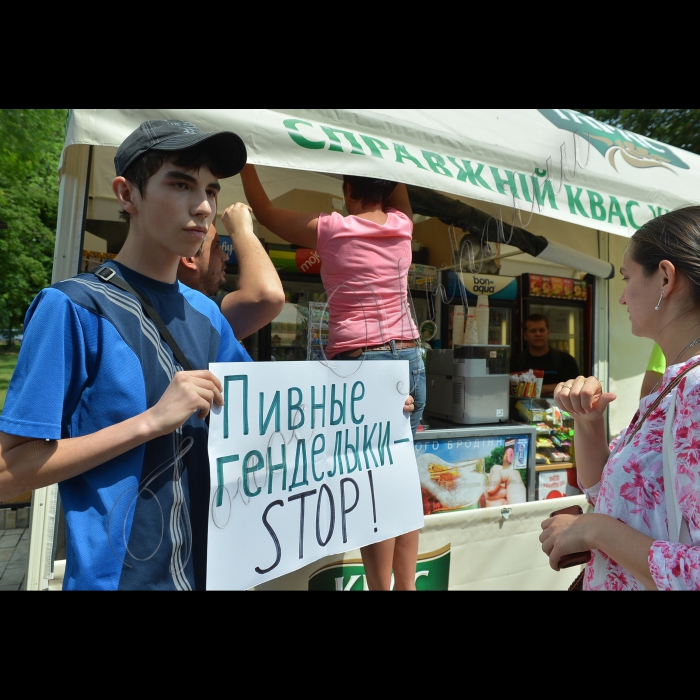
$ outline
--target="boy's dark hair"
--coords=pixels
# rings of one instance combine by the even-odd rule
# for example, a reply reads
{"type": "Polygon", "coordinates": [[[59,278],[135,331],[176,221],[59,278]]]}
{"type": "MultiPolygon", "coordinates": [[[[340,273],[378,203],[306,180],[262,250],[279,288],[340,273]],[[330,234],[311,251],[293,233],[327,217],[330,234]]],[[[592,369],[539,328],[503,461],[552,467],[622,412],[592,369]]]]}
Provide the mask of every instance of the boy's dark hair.
{"type": "Polygon", "coordinates": [[[543,314],[537,313],[532,313],[525,317],[523,324],[523,330],[527,332],[527,323],[531,321],[534,322],[539,322],[543,321],[549,331],[549,321],[547,316],[543,314]]]}
{"type": "MultiPolygon", "coordinates": [[[[212,149],[213,143],[205,142],[181,151],[164,151],[150,150],[133,162],[124,172],[123,176],[137,188],[143,199],[148,181],[165,163],[170,162],[177,166],[190,170],[197,171],[203,166],[207,166],[215,177],[220,177],[221,173],[217,171],[218,158],[212,149]]],[[[130,219],[129,213],[121,210],[118,216],[128,223],[130,219]]]]}
{"type": "Polygon", "coordinates": [[[343,175],[343,192],[351,195],[352,199],[360,200],[363,206],[374,203],[378,203],[383,207],[396,187],[397,182],[393,181],[359,176],[343,175]],[[351,191],[349,194],[346,186],[350,185],[351,191]]]}

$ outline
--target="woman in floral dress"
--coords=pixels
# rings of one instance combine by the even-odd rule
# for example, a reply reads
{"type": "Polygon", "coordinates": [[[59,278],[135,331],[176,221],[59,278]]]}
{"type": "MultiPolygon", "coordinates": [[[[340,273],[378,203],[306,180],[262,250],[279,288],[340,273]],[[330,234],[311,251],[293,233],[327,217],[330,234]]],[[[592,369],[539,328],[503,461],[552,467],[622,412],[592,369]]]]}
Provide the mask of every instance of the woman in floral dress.
{"type": "Polygon", "coordinates": [[[574,417],[578,480],[595,512],[578,516],[558,516],[544,520],[540,540],[554,570],[563,555],[590,549],[593,553],[583,578],[583,590],[700,590],[700,356],[700,205],[676,210],[650,221],[632,236],[620,271],[627,285],[618,302],[627,306],[633,335],[654,339],[663,350],[668,366],[658,386],[640,402],[639,409],[626,429],[608,446],[602,414],[616,395],[605,392],[597,378],[581,376],[558,385],[554,394],[555,402],[574,417]],[[683,522],[681,542],[670,541],[667,514],[674,506],[664,488],[662,447],[666,414],[673,396],[676,408],[671,449],[676,458],[675,487],[683,522]],[[669,384],[686,368],[691,367],[674,390],[643,420],[646,412],[669,384]]]}

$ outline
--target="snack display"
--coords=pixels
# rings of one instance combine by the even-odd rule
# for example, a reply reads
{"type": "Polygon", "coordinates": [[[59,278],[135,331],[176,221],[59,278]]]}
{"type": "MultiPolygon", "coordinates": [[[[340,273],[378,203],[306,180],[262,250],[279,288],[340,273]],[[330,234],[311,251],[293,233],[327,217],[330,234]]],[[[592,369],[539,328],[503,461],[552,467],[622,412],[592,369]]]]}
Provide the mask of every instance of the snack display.
{"type": "Polygon", "coordinates": [[[566,462],[570,461],[570,457],[567,453],[551,448],[542,450],[542,451],[549,459],[551,463],[562,462],[566,462]]]}
{"type": "Polygon", "coordinates": [[[537,478],[535,485],[535,499],[540,500],[565,496],[567,483],[578,489],[576,476],[574,446],[574,430],[571,426],[569,414],[557,407],[552,399],[541,400],[531,399],[522,399],[517,402],[516,407],[523,418],[536,428],[535,459],[537,478]]]}
{"type": "Polygon", "coordinates": [[[303,304],[297,305],[297,309],[302,317],[302,324],[303,332],[307,338],[307,360],[321,360],[324,356],[322,350],[324,351],[328,341],[328,321],[329,317],[328,304],[323,302],[309,302],[307,306],[303,304]]]}
{"type": "Polygon", "coordinates": [[[540,399],[524,398],[517,402],[515,407],[518,411],[528,423],[535,423],[544,422],[550,405],[545,401],[540,399]]]}
{"type": "Polygon", "coordinates": [[[431,291],[435,287],[437,272],[437,268],[433,266],[412,263],[409,268],[408,275],[408,288],[416,290],[426,290],[431,291]]]}
{"type": "Polygon", "coordinates": [[[510,373],[510,395],[515,396],[522,396],[530,398],[539,398],[541,391],[544,374],[544,370],[535,370],[531,369],[524,373],[510,373]]]}

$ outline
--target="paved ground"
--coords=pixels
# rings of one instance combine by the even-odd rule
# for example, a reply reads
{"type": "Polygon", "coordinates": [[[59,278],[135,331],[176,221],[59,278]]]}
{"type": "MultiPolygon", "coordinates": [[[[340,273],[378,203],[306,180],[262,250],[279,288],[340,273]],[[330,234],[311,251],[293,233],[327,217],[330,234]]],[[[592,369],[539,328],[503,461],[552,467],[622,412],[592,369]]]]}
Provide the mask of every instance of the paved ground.
{"type": "Polygon", "coordinates": [[[30,507],[24,507],[16,510],[12,510],[8,508],[0,508],[0,591],[19,590],[26,590],[26,581],[29,546],[29,519],[30,507]]]}

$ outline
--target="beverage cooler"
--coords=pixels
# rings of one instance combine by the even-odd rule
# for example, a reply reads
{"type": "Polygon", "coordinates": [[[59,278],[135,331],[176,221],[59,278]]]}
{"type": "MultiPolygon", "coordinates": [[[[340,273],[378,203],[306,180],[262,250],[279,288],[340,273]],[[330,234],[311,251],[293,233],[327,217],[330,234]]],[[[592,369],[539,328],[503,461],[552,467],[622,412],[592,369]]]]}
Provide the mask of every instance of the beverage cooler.
{"type": "MultiPolygon", "coordinates": [[[[592,325],[592,294],[593,286],[585,280],[579,280],[531,274],[523,274],[520,279],[520,287],[522,318],[534,313],[546,315],[549,321],[550,336],[549,341],[550,347],[566,352],[574,357],[582,373],[586,376],[591,375],[592,325]]],[[[522,335],[519,334],[518,342],[514,344],[514,348],[523,349],[522,335]]]]}
{"type": "Polygon", "coordinates": [[[446,301],[441,305],[440,324],[440,345],[433,345],[444,349],[452,347],[453,328],[452,324],[455,308],[464,305],[465,299],[469,307],[476,307],[478,296],[488,296],[489,311],[488,344],[513,346],[518,307],[518,278],[495,275],[488,275],[442,271],[441,283],[445,289],[446,301]]]}

